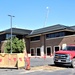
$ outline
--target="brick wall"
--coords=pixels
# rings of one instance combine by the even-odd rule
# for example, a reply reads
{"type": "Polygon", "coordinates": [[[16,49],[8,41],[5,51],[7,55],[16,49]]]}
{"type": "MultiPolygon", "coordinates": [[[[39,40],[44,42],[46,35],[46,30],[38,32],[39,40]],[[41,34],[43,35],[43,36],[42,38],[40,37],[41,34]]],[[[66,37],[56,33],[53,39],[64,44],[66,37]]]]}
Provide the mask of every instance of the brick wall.
{"type": "Polygon", "coordinates": [[[46,40],[44,35],[41,35],[41,37],[39,41],[30,42],[30,48],[34,48],[36,50],[37,47],[42,47],[43,44],[44,46],[44,51],[46,54],[46,48],[47,46],[51,46],[52,48],[52,54],[54,51],[54,46],[60,46],[61,48],[62,44],[66,44],[65,43],[68,45],[69,44],[75,44],[75,35],[68,36],[55,38],[47,39],[46,40]]]}

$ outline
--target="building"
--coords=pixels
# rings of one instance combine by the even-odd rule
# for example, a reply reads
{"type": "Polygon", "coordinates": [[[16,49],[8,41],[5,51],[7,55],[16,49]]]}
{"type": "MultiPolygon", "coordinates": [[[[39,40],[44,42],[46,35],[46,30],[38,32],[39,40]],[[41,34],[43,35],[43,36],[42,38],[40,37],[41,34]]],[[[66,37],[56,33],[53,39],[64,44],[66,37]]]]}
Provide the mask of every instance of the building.
{"type": "MultiPolygon", "coordinates": [[[[18,30],[20,29],[11,30],[13,31],[13,35],[16,34],[18,34],[17,37],[24,38],[26,42],[26,47],[27,53],[30,53],[32,57],[33,56],[45,56],[43,55],[49,56],[53,55],[55,52],[56,51],[60,50],[61,49],[63,44],[68,44],[66,45],[71,44],[75,44],[75,26],[72,26],[68,27],[70,26],[66,26],[58,24],[56,25],[51,26],[38,29],[34,30],[22,30],[21,28],[19,32],[18,30]]],[[[1,38],[1,37],[4,38],[3,35],[4,34],[6,34],[6,37],[8,35],[7,31],[9,30],[7,30],[3,32],[0,32],[0,37],[1,38]]],[[[0,39],[1,41],[1,42],[5,40],[5,39],[0,39]]]]}
{"type": "MultiPolygon", "coordinates": [[[[11,38],[11,29],[6,29],[8,30],[1,31],[0,34],[0,52],[3,53],[4,51],[4,43],[7,39],[11,38]]],[[[32,30],[23,29],[17,28],[12,28],[12,36],[15,36],[20,39],[24,39],[29,33],[31,33],[32,30]]]]}
{"type": "Polygon", "coordinates": [[[54,54],[56,50],[57,51],[61,49],[63,44],[75,44],[75,28],[74,30],[75,27],[70,27],[58,24],[56,25],[47,27],[35,30],[34,30],[27,36],[26,36],[28,40],[27,43],[28,41],[28,45],[29,47],[27,49],[28,53],[32,54],[30,55],[33,56],[45,56],[43,55],[49,56],[54,54]]]}

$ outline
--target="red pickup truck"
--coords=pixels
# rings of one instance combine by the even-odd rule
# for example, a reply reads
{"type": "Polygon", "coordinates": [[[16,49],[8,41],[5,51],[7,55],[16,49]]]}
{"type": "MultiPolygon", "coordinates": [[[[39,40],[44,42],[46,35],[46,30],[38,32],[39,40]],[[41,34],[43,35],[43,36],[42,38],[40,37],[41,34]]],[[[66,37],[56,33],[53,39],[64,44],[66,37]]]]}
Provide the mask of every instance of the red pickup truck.
{"type": "Polygon", "coordinates": [[[56,65],[69,64],[74,68],[75,68],[75,45],[69,45],[67,46],[63,49],[56,52],[55,51],[54,60],[54,64],[56,65]]]}

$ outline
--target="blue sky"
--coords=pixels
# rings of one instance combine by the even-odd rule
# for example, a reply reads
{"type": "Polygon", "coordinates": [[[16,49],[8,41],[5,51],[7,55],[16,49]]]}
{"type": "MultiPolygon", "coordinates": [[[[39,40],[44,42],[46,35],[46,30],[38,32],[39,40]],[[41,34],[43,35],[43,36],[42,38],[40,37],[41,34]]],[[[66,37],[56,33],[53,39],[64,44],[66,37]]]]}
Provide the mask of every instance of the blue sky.
{"type": "Polygon", "coordinates": [[[33,30],[35,29],[42,28],[44,25],[46,17],[47,11],[46,7],[49,7],[49,12],[46,23],[45,27],[50,26],[57,24],[61,24],[63,25],[70,26],[75,25],[75,0],[0,0],[0,31],[10,28],[10,17],[8,16],[9,14],[12,15],[16,16],[12,18],[12,27],[20,28],[25,29],[29,29],[33,30]]]}

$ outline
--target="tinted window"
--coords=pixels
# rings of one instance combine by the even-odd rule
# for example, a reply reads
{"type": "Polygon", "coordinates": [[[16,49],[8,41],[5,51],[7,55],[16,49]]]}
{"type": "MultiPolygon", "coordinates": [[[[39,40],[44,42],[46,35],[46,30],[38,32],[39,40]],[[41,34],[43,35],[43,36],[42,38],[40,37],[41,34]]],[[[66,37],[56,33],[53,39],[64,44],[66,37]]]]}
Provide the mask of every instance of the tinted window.
{"type": "Polygon", "coordinates": [[[63,49],[64,50],[75,51],[75,46],[68,46],[63,49]]]}
{"type": "Polygon", "coordinates": [[[31,37],[31,41],[35,41],[40,40],[40,36],[35,36],[37,37],[31,37]]]}
{"type": "Polygon", "coordinates": [[[51,37],[50,38],[56,37],[55,36],[55,34],[50,34],[51,37]]]}
{"type": "Polygon", "coordinates": [[[69,46],[68,45],[67,50],[75,50],[75,47],[69,46]]]}
{"type": "Polygon", "coordinates": [[[65,36],[65,33],[63,32],[58,32],[56,33],[46,34],[46,38],[51,38],[58,37],[65,36]]]}
{"type": "MultiPolygon", "coordinates": [[[[11,38],[11,34],[6,34],[6,39],[7,39],[11,38]]],[[[13,35],[12,33],[12,37],[15,37],[17,35],[13,35]]]]}

